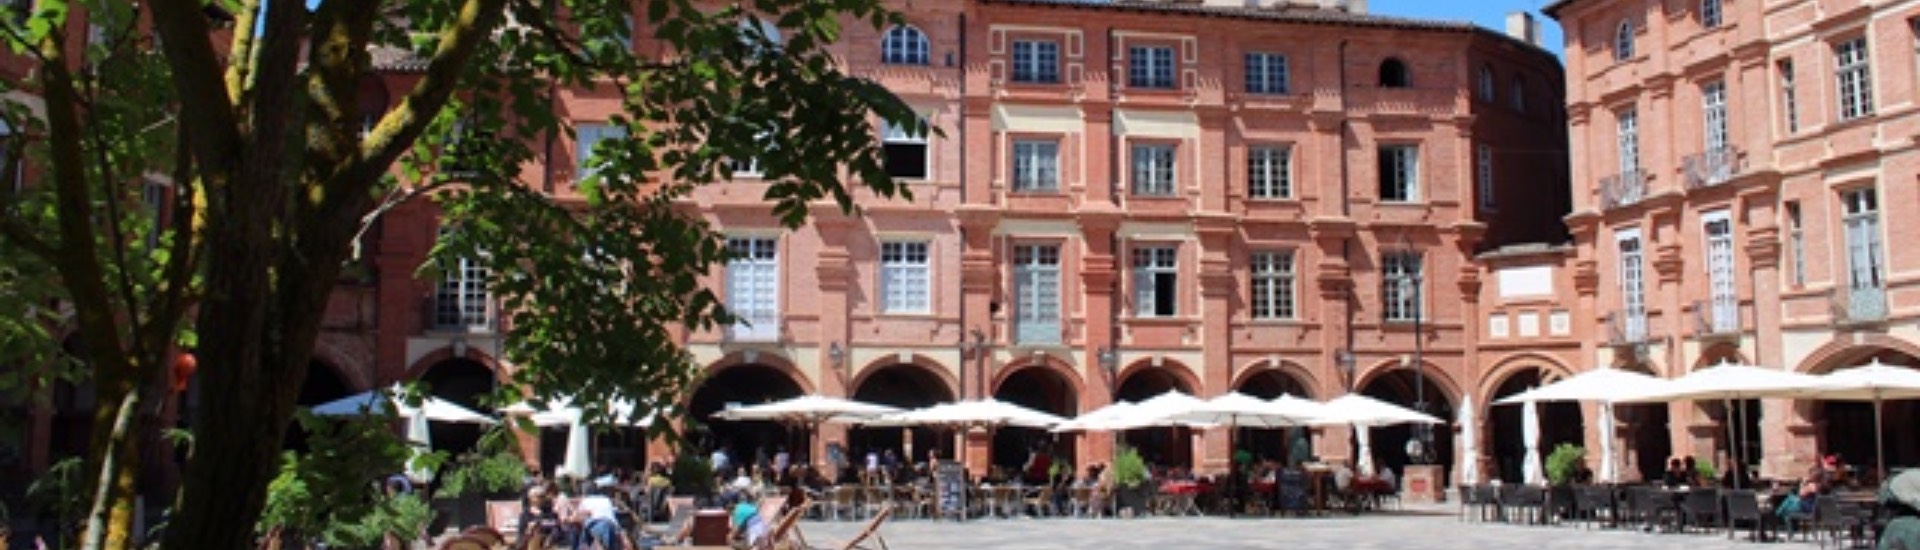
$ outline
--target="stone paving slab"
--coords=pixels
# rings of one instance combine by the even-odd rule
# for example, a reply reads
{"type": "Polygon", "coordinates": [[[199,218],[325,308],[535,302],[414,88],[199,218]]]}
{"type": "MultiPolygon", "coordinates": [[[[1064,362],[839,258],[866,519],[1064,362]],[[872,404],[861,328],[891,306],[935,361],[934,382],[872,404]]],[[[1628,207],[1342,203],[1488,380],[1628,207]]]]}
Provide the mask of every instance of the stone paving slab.
{"type": "MultiPolygon", "coordinates": [[[[990,519],[965,521],[892,520],[880,530],[890,548],[897,550],[1024,550],[1269,549],[1302,550],[1369,549],[1496,550],[1590,549],[1799,550],[1820,547],[1814,542],[1755,543],[1744,540],[1744,532],[1729,540],[1725,533],[1657,534],[1628,530],[1587,529],[1571,525],[1536,526],[1459,522],[1456,508],[1443,506],[1351,517],[1234,519],[1215,517],[1116,519],[990,519]]],[[[800,524],[803,535],[812,546],[834,548],[861,529],[865,522],[806,521],[800,524]]]]}

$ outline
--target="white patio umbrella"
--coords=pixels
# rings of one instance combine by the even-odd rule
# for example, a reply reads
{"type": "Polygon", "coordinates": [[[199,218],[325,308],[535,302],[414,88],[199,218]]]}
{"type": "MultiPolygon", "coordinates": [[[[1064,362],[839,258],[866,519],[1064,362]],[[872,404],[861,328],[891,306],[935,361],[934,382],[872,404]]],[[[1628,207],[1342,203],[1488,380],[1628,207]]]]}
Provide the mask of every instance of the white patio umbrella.
{"type": "MultiPolygon", "coordinates": [[[[1614,402],[1666,402],[1688,400],[1716,400],[1734,401],[1773,397],[1803,397],[1812,395],[1820,384],[1819,377],[1757,366],[1723,362],[1712,367],[1696,370],[1678,379],[1661,389],[1614,402]]],[[[1744,419],[1735,419],[1727,423],[1728,439],[1732,444],[1733,460],[1745,464],[1736,428],[1744,419]]],[[[1728,406],[1729,412],[1738,413],[1741,407],[1728,406]]],[[[1740,481],[1736,475],[1736,486],[1740,481]]]]}
{"type": "Polygon", "coordinates": [[[1457,421],[1459,425],[1461,436],[1459,437],[1460,455],[1458,462],[1458,483],[1465,485],[1477,484],[1479,476],[1478,465],[1477,431],[1474,406],[1470,393],[1463,395],[1457,421]]]}
{"type": "Polygon", "coordinates": [[[950,403],[881,416],[863,424],[912,426],[910,425],[995,428],[1006,426],[1037,428],[1047,428],[1066,422],[1066,419],[1047,413],[991,398],[950,403]]]}
{"type": "Polygon", "coordinates": [[[1870,364],[1841,369],[1820,377],[1813,397],[1832,400],[1869,401],[1873,402],[1876,462],[1879,466],[1879,476],[1885,480],[1886,468],[1883,436],[1882,401],[1888,399],[1911,399],[1920,398],[1920,370],[1907,367],[1884,365],[1876,357],[1870,364]]]}
{"type": "Polygon", "coordinates": [[[726,420],[765,420],[806,425],[840,422],[855,422],[901,412],[899,408],[816,394],[811,394],[768,403],[745,406],[719,411],[711,416],[726,420]]]}
{"type": "Polygon", "coordinates": [[[1357,426],[1378,427],[1405,424],[1441,424],[1445,422],[1434,416],[1382,401],[1356,393],[1350,393],[1326,402],[1316,425],[1353,424],[1357,426]]]}
{"type": "Polygon", "coordinates": [[[1263,400],[1233,391],[1211,399],[1191,404],[1186,410],[1175,412],[1164,419],[1175,422],[1225,424],[1228,428],[1245,427],[1270,428],[1307,426],[1319,419],[1319,411],[1307,408],[1294,402],[1281,403],[1263,400]]]}
{"type": "Polygon", "coordinates": [[[1644,374],[1607,367],[1602,367],[1578,373],[1553,383],[1527,390],[1495,401],[1495,405],[1516,404],[1531,401],[1613,401],[1640,397],[1665,390],[1672,383],[1667,380],[1644,374]]]}
{"type": "Polygon", "coordinates": [[[324,416],[360,416],[370,414],[383,414],[390,410],[398,411],[402,416],[410,415],[409,411],[416,410],[423,414],[427,420],[446,422],[490,424],[496,422],[490,417],[437,397],[426,397],[418,409],[406,406],[398,396],[401,390],[397,386],[387,391],[369,391],[314,406],[309,410],[314,414],[324,416]]]}
{"type": "Polygon", "coordinates": [[[1135,403],[1124,401],[1117,401],[1099,409],[1078,416],[1068,421],[1051,428],[1050,431],[1057,433],[1084,431],[1112,431],[1111,424],[1116,421],[1123,419],[1139,406],[1135,403]]]}
{"type": "Polygon", "coordinates": [[[1542,468],[1538,445],[1540,434],[1537,406],[1535,401],[1528,401],[1523,404],[1522,415],[1522,434],[1525,451],[1522,468],[1523,482],[1532,485],[1539,485],[1544,484],[1546,480],[1542,468]]]}

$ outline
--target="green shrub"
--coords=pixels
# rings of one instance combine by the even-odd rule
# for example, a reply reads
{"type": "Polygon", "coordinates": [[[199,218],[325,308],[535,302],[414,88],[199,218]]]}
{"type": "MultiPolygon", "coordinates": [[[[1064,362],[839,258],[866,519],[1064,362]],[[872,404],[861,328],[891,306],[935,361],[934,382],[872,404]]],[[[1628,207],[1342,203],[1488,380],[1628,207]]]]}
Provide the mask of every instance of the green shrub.
{"type": "Polygon", "coordinates": [[[412,541],[419,537],[433,517],[433,512],[425,501],[413,495],[403,494],[389,497],[380,497],[369,513],[351,522],[339,522],[327,524],[321,538],[330,546],[344,548],[381,548],[386,535],[393,535],[404,541],[412,541]]]}
{"type": "Polygon", "coordinates": [[[1144,460],[1136,449],[1129,447],[1124,447],[1115,458],[1112,468],[1115,482],[1120,486],[1130,488],[1139,486],[1146,481],[1148,473],[1147,467],[1144,460]]]}
{"type": "Polygon", "coordinates": [[[461,455],[442,476],[442,484],[435,498],[453,498],[470,493],[495,494],[517,490],[527,472],[526,464],[506,443],[511,434],[505,430],[492,430],[482,437],[474,452],[461,455]]]}
{"type": "Polygon", "coordinates": [[[672,465],[668,476],[671,482],[675,494],[690,496],[702,496],[710,494],[713,489],[713,470],[707,459],[689,454],[682,454],[672,465]]]}
{"type": "Polygon", "coordinates": [[[1698,461],[1696,464],[1696,471],[1703,483],[1711,484],[1715,482],[1719,477],[1715,467],[1710,461],[1698,461]]]}
{"type": "Polygon", "coordinates": [[[1563,485],[1571,481],[1573,474],[1583,462],[1587,451],[1581,446],[1568,443],[1562,443],[1555,448],[1546,460],[1545,468],[1548,479],[1553,485],[1563,485]]]}

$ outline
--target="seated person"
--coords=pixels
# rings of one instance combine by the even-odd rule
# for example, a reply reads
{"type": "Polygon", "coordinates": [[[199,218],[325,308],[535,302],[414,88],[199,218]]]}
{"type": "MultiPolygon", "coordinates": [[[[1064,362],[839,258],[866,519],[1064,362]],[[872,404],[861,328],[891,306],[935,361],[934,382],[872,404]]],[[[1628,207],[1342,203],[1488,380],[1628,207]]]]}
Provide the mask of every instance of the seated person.
{"type": "Polygon", "coordinates": [[[1664,475],[1664,484],[1668,487],[1677,487],[1683,485],[1687,485],[1694,474],[1687,469],[1679,458],[1675,457],[1668,460],[1668,467],[1664,475]]]}
{"type": "Polygon", "coordinates": [[[1338,462],[1335,468],[1333,477],[1334,481],[1334,485],[1337,490],[1344,492],[1349,490],[1356,475],[1355,471],[1348,466],[1345,462],[1338,462]]]}
{"type": "Polygon", "coordinates": [[[770,522],[761,514],[757,505],[758,497],[756,489],[749,488],[739,493],[740,499],[732,505],[729,524],[730,528],[728,539],[745,542],[749,548],[761,548],[767,535],[770,522]]]}
{"type": "Polygon", "coordinates": [[[574,549],[578,550],[589,540],[603,550],[623,550],[626,546],[626,535],[619,525],[613,500],[610,495],[616,485],[612,477],[604,477],[595,481],[593,490],[582,499],[573,516],[575,522],[581,525],[581,536],[575,539],[574,549]]]}
{"type": "Polygon", "coordinates": [[[543,484],[536,484],[528,489],[522,500],[522,512],[519,519],[519,540],[526,540],[537,533],[544,540],[552,541],[558,530],[560,519],[555,510],[555,504],[549,493],[549,489],[543,484]]]}
{"type": "Polygon", "coordinates": [[[1885,482],[1879,495],[1883,516],[1888,518],[1878,542],[1878,550],[1920,550],[1920,470],[1909,469],[1885,482]]]}
{"type": "Polygon", "coordinates": [[[1397,492],[1398,486],[1396,476],[1391,468],[1381,468],[1377,478],[1388,493],[1397,492]]]}
{"type": "Polygon", "coordinates": [[[1795,529],[1795,520],[1807,520],[1813,517],[1820,491],[1818,484],[1812,481],[1807,481],[1802,484],[1798,492],[1789,496],[1781,502],[1775,513],[1787,526],[1789,533],[1795,529]]]}

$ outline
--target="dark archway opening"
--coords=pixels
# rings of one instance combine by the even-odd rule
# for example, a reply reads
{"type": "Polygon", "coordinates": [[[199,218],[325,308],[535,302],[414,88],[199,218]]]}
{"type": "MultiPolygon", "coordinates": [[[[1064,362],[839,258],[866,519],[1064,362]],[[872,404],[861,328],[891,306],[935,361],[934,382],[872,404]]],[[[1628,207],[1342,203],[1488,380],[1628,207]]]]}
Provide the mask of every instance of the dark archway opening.
{"type": "MultiPolygon", "coordinates": [[[[1077,464],[1074,446],[1070,434],[1054,434],[1043,429],[1005,427],[995,430],[992,445],[991,463],[1011,478],[1025,477],[1032,481],[1046,479],[1046,471],[1024,472],[1020,469],[1027,465],[1030,456],[1038,452],[1049,456],[1049,464],[1062,461],[1067,464],[1077,464]]],[[[1038,367],[1027,367],[1013,373],[1000,382],[994,397],[999,400],[1071,419],[1078,411],[1078,396],[1071,382],[1054,370],[1038,367]]]]}
{"type": "MultiPolygon", "coordinates": [[[[1409,456],[1407,443],[1413,440],[1418,430],[1431,430],[1431,446],[1426,449],[1431,463],[1441,466],[1444,471],[1452,471],[1455,460],[1454,435],[1450,430],[1421,425],[1398,425],[1373,428],[1371,432],[1371,448],[1377,470],[1392,469],[1398,477],[1404,478],[1405,467],[1412,462],[1409,456]]],[[[1360,390],[1361,394],[1411,409],[1418,410],[1442,419],[1455,418],[1454,407],[1445,389],[1430,376],[1424,377],[1424,386],[1421,390],[1426,401],[1424,408],[1416,401],[1416,380],[1423,380],[1410,369],[1400,368],[1382,374],[1367,382],[1360,390]]]]}
{"type": "Polygon", "coordinates": [[[1406,88],[1411,86],[1411,78],[1409,69],[1404,62],[1396,58],[1386,58],[1379,67],[1379,85],[1384,88],[1406,88]]]}
{"type": "MultiPolygon", "coordinates": [[[[311,407],[352,395],[351,387],[342,378],[335,369],[319,361],[315,360],[309,362],[296,404],[300,407],[311,407]]],[[[308,433],[299,422],[292,422],[286,431],[283,440],[283,449],[305,452],[309,450],[307,443],[308,433]]]]}
{"type": "MultiPolygon", "coordinates": [[[[853,400],[910,410],[954,401],[953,391],[936,375],[920,365],[896,364],[879,368],[867,376],[853,393],[853,400]]],[[[892,427],[876,428],[856,428],[848,430],[847,449],[855,456],[862,456],[870,450],[884,454],[890,452],[902,462],[920,462],[932,451],[949,460],[955,457],[951,431],[923,427],[903,428],[892,427]]]]}
{"type": "MultiPolygon", "coordinates": [[[[1877,472],[1879,460],[1875,442],[1873,406],[1871,401],[1827,401],[1819,401],[1818,409],[1824,449],[1830,454],[1838,454],[1843,464],[1857,465],[1865,472],[1877,472]]],[[[1920,438],[1912,437],[1913,427],[1920,422],[1920,400],[1882,400],[1880,437],[1884,444],[1888,472],[1892,473],[1904,468],[1920,467],[1920,438]]],[[[1892,350],[1877,349],[1856,359],[1838,363],[1832,370],[1836,371],[1867,364],[1875,360],[1887,365],[1920,368],[1920,359],[1892,350]]]]}
{"type": "MultiPolygon", "coordinates": [[[[494,372],[484,364],[468,358],[452,358],[435,363],[419,378],[430,395],[483,414],[491,412],[492,408],[483,403],[484,398],[495,389],[497,382],[494,372]]],[[[487,427],[475,424],[433,422],[430,426],[431,447],[437,451],[446,451],[454,455],[467,452],[475,447],[487,427]]]]}
{"type": "Polygon", "coordinates": [[[712,415],[730,406],[741,406],[772,402],[802,395],[801,385],[778,368],[760,364],[743,364],[715,371],[691,396],[686,420],[694,448],[706,451],[724,449],[734,466],[771,461],[771,457],[781,449],[805,449],[811,434],[772,421],[730,421],[713,419],[712,415]]]}
{"type": "MultiPolygon", "coordinates": [[[[1490,415],[1492,430],[1490,441],[1499,479],[1507,483],[1520,483],[1524,481],[1523,472],[1525,452],[1523,404],[1491,406],[1490,415]]],[[[1543,468],[1546,457],[1561,444],[1584,445],[1584,418],[1579,404],[1575,402],[1542,402],[1537,404],[1540,433],[1537,443],[1543,468]]],[[[1546,378],[1548,371],[1537,367],[1523,369],[1508,376],[1494,391],[1493,399],[1498,400],[1550,383],[1546,378]]],[[[1598,450],[1589,450],[1590,455],[1598,450]]]]}
{"type": "MultiPolygon", "coordinates": [[[[1249,452],[1254,460],[1271,460],[1287,464],[1307,460],[1307,457],[1289,457],[1288,452],[1293,438],[1306,435],[1311,449],[1312,431],[1300,429],[1276,429],[1239,428],[1235,436],[1235,448],[1249,452]]],[[[1269,401],[1286,393],[1301,398],[1310,398],[1302,381],[1281,371],[1271,369],[1256,373],[1243,380],[1237,391],[1247,395],[1269,401]]]]}
{"type": "MultiPolygon", "coordinates": [[[[1192,429],[1184,427],[1130,429],[1122,433],[1122,443],[1137,449],[1148,464],[1160,466],[1191,468],[1193,464],[1192,449],[1192,429]]],[[[1180,378],[1164,368],[1151,368],[1140,370],[1128,376],[1118,385],[1117,399],[1137,403],[1171,391],[1178,391],[1192,395],[1192,390],[1180,378]]]]}

